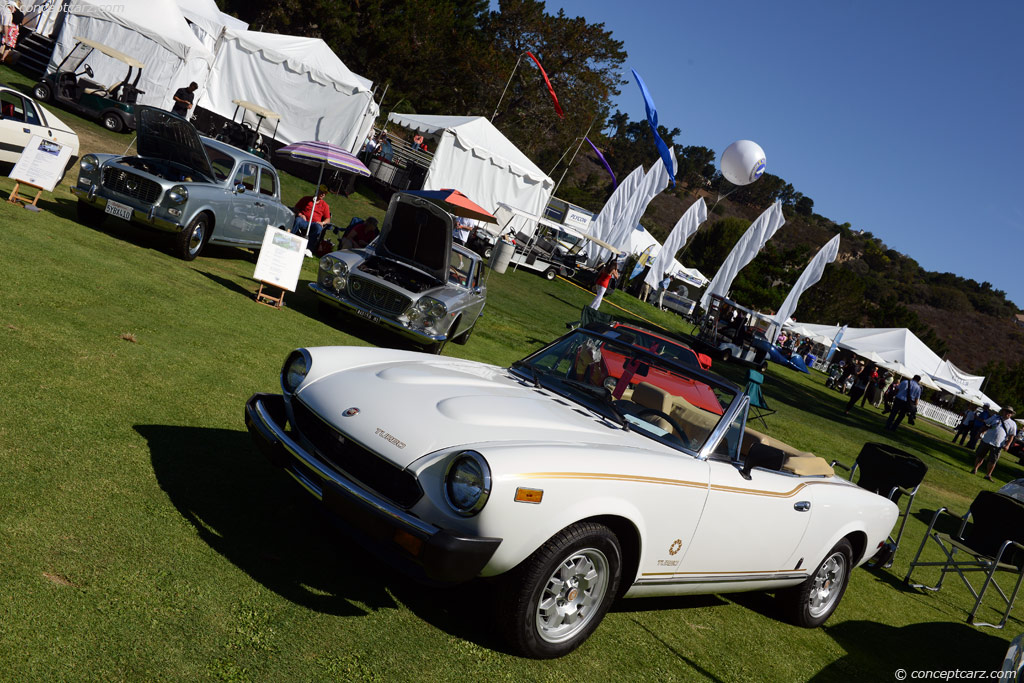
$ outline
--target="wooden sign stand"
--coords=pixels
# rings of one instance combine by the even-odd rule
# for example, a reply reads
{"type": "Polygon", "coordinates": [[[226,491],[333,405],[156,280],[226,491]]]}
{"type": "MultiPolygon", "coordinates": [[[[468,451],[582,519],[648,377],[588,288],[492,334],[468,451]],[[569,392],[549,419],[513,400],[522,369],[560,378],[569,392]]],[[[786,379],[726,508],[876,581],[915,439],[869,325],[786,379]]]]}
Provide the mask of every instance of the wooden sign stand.
{"type": "Polygon", "coordinates": [[[259,303],[279,309],[283,306],[283,300],[286,290],[271,284],[262,281],[254,299],[259,303]],[[274,296],[269,290],[271,288],[278,290],[279,296],[274,296]],[[263,290],[268,287],[268,291],[263,290]]]}
{"type": "Polygon", "coordinates": [[[8,202],[13,203],[19,203],[25,206],[31,206],[38,209],[37,203],[43,191],[43,188],[20,181],[17,181],[14,186],[9,197],[8,202]],[[23,186],[35,189],[36,193],[35,197],[31,199],[24,195],[19,194],[19,189],[23,186]]]}

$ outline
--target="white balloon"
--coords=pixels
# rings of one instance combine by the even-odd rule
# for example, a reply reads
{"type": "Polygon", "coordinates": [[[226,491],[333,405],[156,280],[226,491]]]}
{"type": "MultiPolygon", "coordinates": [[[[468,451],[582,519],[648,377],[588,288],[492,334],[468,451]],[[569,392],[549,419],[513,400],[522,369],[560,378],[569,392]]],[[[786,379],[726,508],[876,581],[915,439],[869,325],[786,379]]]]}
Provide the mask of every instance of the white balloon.
{"type": "Polygon", "coordinates": [[[764,173],[766,166],[766,160],[764,150],[756,143],[749,140],[739,140],[728,146],[722,156],[720,164],[722,174],[730,182],[738,186],[747,185],[757,180],[764,173]]]}

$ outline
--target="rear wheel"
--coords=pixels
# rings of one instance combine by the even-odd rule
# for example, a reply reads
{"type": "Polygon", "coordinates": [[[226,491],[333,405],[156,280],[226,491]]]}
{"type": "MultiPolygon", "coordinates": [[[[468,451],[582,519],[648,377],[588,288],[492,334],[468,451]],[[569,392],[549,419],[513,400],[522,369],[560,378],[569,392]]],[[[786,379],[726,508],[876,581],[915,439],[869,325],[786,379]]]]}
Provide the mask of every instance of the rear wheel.
{"type": "Polygon", "coordinates": [[[49,85],[45,82],[41,82],[36,84],[33,90],[33,97],[40,102],[48,102],[52,96],[52,91],[49,85]]]}
{"type": "Polygon", "coordinates": [[[559,532],[502,579],[505,583],[501,598],[499,622],[510,645],[523,655],[536,658],[551,658],[563,656],[576,648],[586,640],[601,622],[618,590],[621,568],[621,551],[619,543],[613,532],[605,526],[591,522],[579,522],[559,532]]]}
{"type": "Polygon", "coordinates": [[[107,129],[113,132],[118,133],[122,132],[126,127],[123,119],[117,114],[112,112],[108,112],[103,115],[101,121],[103,126],[107,129]]]}
{"type": "Polygon", "coordinates": [[[553,281],[557,274],[557,270],[553,267],[547,269],[543,274],[544,278],[549,281],[553,281]]]}
{"type": "Polygon", "coordinates": [[[844,538],[836,544],[807,580],[800,585],[779,592],[777,596],[790,621],[795,624],[807,628],[814,628],[824,623],[837,607],[847,587],[852,566],[853,549],[849,541],[844,538]]]}
{"type": "Polygon", "coordinates": [[[209,238],[210,230],[208,214],[203,213],[198,216],[176,237],[175,248],[176,254],[184,260],[189,261],[194,260],[202,250],[209,238]]]}
{"type": "Polygon", "coordinates": [[[92,227],[97,227],[102,224],[105,217],[105,212],[83,201],[77,201],[77,217],[79,222],[92,227]]]}

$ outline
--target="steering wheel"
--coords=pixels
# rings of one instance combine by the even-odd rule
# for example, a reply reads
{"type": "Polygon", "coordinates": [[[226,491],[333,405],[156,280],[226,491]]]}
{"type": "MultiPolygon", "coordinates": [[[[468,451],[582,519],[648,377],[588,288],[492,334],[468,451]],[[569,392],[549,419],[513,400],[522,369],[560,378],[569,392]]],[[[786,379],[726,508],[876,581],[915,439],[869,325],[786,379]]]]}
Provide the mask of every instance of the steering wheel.
{"type": "Polygon", "coordinates": [[[665,420],[672,426],[675,431],[674,435],[682,442],[685,447],[690,447],[690,440],[686,433],[675,419],[669,415],[659,410],[651,408],[644,408],[635,415],[638,419],[643,419],[648,415],[655,416],[665,420]]]}
{"type": "Polygon", "coordinates": [[[84,71],[89,78],[93,78],[94,77],[94,73],[90,65],[86,64],[84,67],[84,71]]]}
{"type": "Polygon", "coordinates": [[[247,131],[252,131],[253,127],[250,123],[246,121],[242,121],[240,124],[243,129],[247,131]]]}

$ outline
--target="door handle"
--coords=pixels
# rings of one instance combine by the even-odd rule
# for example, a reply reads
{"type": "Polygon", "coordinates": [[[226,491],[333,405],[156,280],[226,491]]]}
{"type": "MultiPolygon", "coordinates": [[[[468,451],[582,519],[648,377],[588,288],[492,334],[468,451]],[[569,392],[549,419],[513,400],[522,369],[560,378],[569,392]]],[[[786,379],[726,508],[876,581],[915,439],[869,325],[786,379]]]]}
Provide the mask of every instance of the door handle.
{"type": "Polygon", "coordinates": [[[794,504],[794,509],[798,511],[803,512],[809,511],[811,507],[811,503],[808,501],[799,501],[794,504]]]}
{"type": "Polygon", "coordinates": [[[265,207],[265,204],[262,202],[256,202],[255,201],[254,206],[259,207],[265,207]]]}

